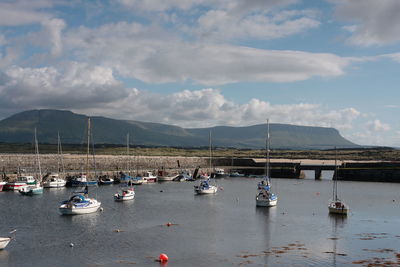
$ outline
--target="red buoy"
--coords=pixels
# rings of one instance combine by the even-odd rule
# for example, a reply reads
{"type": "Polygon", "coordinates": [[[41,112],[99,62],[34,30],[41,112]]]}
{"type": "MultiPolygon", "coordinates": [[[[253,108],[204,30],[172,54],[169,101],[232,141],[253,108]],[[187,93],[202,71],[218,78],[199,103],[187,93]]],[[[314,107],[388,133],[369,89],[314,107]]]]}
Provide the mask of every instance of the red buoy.
{"type": "Polygon", "coordinates": [[[162,262],[167,262],[168,260],[168,256],[166,254],[162,253],[159,255],[159,261],[162,262]]]}

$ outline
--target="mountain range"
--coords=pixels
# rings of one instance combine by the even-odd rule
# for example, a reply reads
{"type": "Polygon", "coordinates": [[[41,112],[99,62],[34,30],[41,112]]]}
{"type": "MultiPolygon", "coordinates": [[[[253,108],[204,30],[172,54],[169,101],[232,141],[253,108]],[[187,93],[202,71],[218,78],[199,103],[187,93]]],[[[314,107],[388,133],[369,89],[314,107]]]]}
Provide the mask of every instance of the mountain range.
{"type": "MultiPolygon", "coordinates": [[[[156,123],[113,119],[94,115],[91,119],[91,130],[95,144],[110,144],[121,145],[126,144],[126,134],[130,134],[130,143],[135,145],[161,147],[159,146],[180,147],[207,147],[209,142],[209,133],[212,133],[212,143],[214,147],[229,147],[249,149],[265,148],[266,136],[266,124],[241,127],[223,126],[218,126],[207,128],[183,128],[178,126],[156,123]]],[[[34,128],[37,128],[37,136],[40,143],[57,144],[57,132],[61,137],[61,142],[65,144],[81,144],[86,142],[88,116],[74,113],[70,111],[42,109],[44,110],[31,110],[18,113],[0,121],[0,143],[30,143],[33,139],[34,128]]],[[[332,128],[289,125],[272,123],[270,126],[271,148],[278,149],[330,149],[334,147],[342,148],[359,147],[359,146],[342,137],[336,129],[332,128]]]]}

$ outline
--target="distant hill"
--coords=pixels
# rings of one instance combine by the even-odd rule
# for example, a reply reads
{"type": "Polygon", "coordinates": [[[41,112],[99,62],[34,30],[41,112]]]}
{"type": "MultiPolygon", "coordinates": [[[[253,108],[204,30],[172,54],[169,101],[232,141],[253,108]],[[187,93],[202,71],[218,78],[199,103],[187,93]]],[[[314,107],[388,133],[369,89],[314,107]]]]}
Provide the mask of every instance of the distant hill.
{"type": "MultiPolygon", "coordinates": [[[[135,145],[152,146],[197,147],[203,147],[208,146],[208,140],[209,132],[212,131],[212,140],[213,146],[222,147],[249,148],[265,148],[266,124],[242,127],[219,126],[208,128],[196,128],[192,129],[157,123],[134,121],[119,120],[95,116],[91,118],[93,137],[95,144],[126,144],[126,134],[130,133],[131,143],[135,145]]],[[[39,143],[57,144],[57,132],[59,132],[63,144],[79,144],[85,142],[88,116],[74,113],[70,111],[54,110],[31,110],[19,113],[0,121],[0,142],[7,143],[27,143],[32,142],[34,129],[36,126],[39,143]]],[[[339,148],[357,147],[359,146],[342,137],[337,130],[333,128],[298,126],[283,124],[270,124],[271,147],[275,149],[322,149],[331,148],[335,146],[339,148]]]]}

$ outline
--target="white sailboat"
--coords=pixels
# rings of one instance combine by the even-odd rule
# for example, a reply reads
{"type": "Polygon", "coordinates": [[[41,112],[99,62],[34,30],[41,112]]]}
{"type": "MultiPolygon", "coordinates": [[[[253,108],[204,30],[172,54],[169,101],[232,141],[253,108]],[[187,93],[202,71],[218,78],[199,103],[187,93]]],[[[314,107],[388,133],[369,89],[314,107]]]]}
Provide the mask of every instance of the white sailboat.
{"type": "Polygon", "coordinates": [[[333,182],[332,199],[328,207],[330,215],[331,214],[336,214],[347,215],[349,211],[349,206],[343,201],[338,198],[338,189],[337,170],[337,157],[336,146],[335,148],[335,170],[333,180],[333,182]]]}
{"type": "Polygon", "coordinates": [[[28,196],[43,194],[42,178],[42,174],[40,161],[38,145],[36,128],[34,129],[35,149],[36,159],[38,171],[37,173],[36,184],[32,185],[28,185],[21,188],[19,191],[22,195],[30,195],[28,196]]]}
{"type": "MultiPolygon", "coordinates": [[[[101,202],[96,200],[95,198],[89,198],[88,193],[88,186],[86,185],[84,191],[80,192],[74,192],[74,195],[71,196],[69,200],[63,201],[59,209],[60,213],[63,215],[74,215],[87,214],[95,212],[99,210],[101,206],[101,202]]],[[[86,170],[89,174],[89,162],[90,140],[91,133],[90,131],[91,127],[90,122],[90,118],[88,118],[88,122],[87,153],[86,170]]]]}
{"type": "Polygon", "coordinates": [[[277,204],[278,199],[277,197],[272,191],[270,179],[270,162],[269,155],[270,143],[269,124],[269,120],[267,120],[267,128],[266,149],[266,158],[265,171],[265,175],[263,179],[259,184],[258,182],[257,189],[258,189],[256,197],[256,206],[263,207],[269,207],[276,206],[277,204]]]}
{"type": "Polygon", "coordinates": [[[135,196],[135,193],[133,185],[131,176],[130,175],[130,160],[129,141],[129,132],[127,135],[127,154],[128,158],[127,163],[127,168],[129,176],[128,175],[129,179],[127,182],[128,183],[122,183],[121,186],[121,192],[114,194],[114,200],[116,201],[120,201],[133,200],[135,196]]]}
{"type": "MultiPolygon", "coordinates": [[[[194,188],[194,192],[197,194],[213,194],[217,192],[218,191],[218,187],[216,185],[212,185],[210,182],[210,177],[206,179],[204,179],[202,180],[199,185],[195,185],[194,188]]],[[[212,153],[211,136],[211,132],[210,130],[209,137],[209,156],[210,160],[209,164],[210,172],[212,168],[212,153]]]]}
{"type": "Polygon", "coordinates": [[[66,183],[66,181],[63,177],[65,177],[65,172],[62,155],[62,149],[59,132],[58,135],[58,143],[57,152],[58,157],[57,166],[57,170],[59,173],[61,168],[62,178],[58,173],[52,173],[47,177],[45,183],[44,181],[43,186],[46,188],[54,188],[65,187],[66,183]]]}

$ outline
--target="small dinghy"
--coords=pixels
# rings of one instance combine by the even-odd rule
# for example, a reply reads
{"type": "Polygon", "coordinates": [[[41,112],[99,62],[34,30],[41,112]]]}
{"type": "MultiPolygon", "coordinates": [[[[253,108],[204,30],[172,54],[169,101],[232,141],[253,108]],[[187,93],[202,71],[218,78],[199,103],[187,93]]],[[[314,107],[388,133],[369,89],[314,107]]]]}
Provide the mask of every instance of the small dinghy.
{"type": "Polygon", "coordinates": [[[129,186],[123,186],[121,190],[121,192],[116,193],[114,196],[114,200],[116,201],[120,201],[133,200],[135,196],[134,186],[133,188],[133,186],[127,187],[129,186]]]}
{"type": "Polygon", "coordinates": [[[11,240],[11,238],[9,237],[0,237],[0,250],[4,249],[8,244],[11,240]]]}

